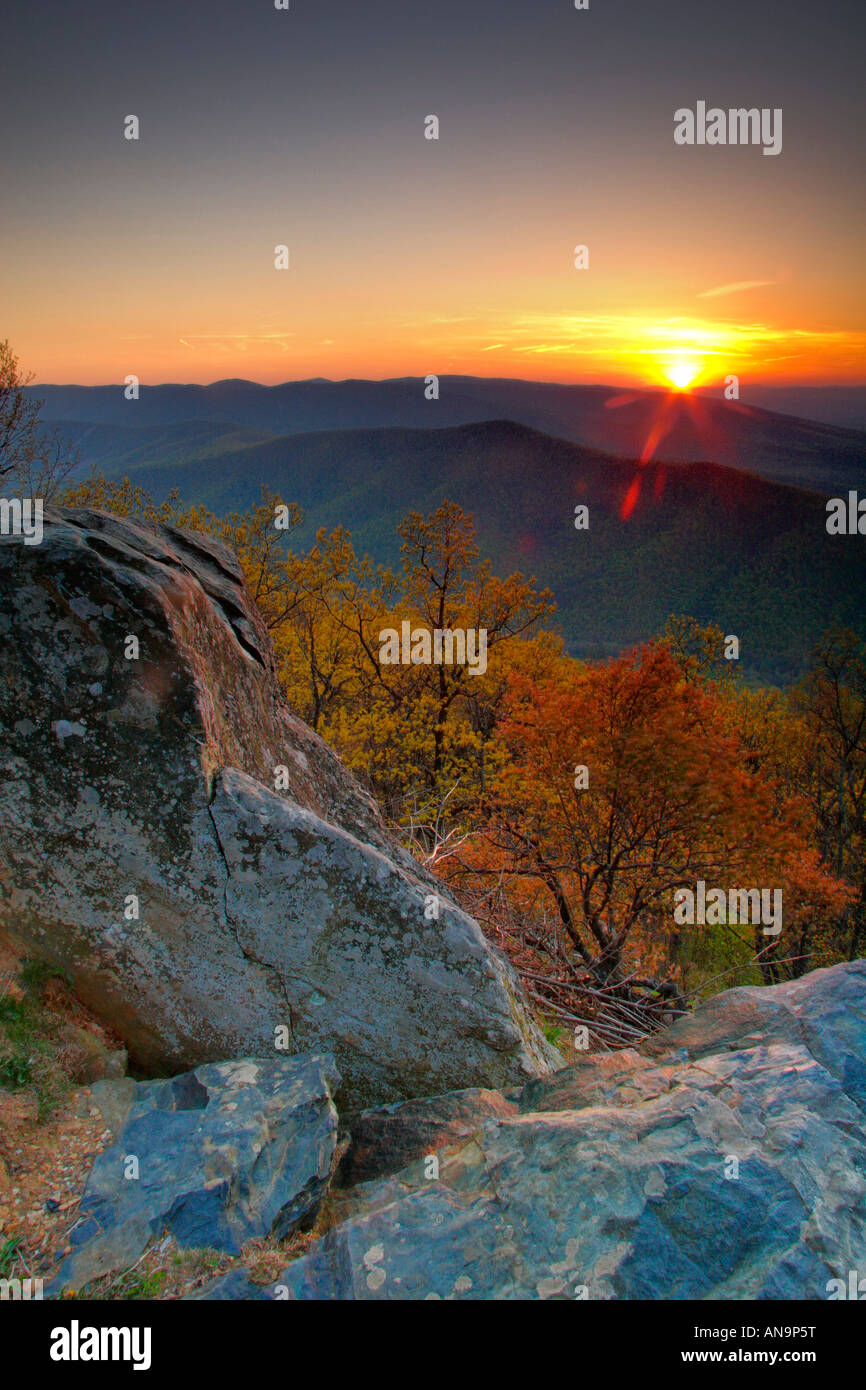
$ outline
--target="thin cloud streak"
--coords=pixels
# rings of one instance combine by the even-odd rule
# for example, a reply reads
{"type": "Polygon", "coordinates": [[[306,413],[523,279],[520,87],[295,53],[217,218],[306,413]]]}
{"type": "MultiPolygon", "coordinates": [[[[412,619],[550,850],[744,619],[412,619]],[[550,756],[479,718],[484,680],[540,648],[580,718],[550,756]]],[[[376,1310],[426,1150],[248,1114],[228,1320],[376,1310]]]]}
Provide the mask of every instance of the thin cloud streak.
{"type": "Polygon", "coordinates": [[[698,293],[697,298],[713,298],[725,296],[747,290],[776,285],[776,280],[747,280],[749,281],[732,282],[698,293]]]}

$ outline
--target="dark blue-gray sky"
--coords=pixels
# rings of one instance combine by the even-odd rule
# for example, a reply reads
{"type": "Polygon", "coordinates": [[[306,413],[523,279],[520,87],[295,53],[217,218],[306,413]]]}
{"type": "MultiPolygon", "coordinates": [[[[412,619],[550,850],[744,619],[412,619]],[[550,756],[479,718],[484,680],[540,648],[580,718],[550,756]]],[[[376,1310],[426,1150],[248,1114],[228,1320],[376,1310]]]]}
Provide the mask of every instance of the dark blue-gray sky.
{"type": "Polygon", "coordinates": [[[110,381],[136,371],[144,380],[405,374],[441,370],[582,380],[651,378],[660,359],[679,352],[710,372],[737,369],[776,380],[863,380],[863,0],[593,0],[583,13],[570,0],[294,1],[285,13],[264,0],[189,0],[77,4],[7,0],[3,19],[0,328],[41,380],[110,381]],[[759,148],[681,148],[673,142],[673,112],[703,99],[711,106],[783,108],[783,153],[766,158],[759,148]],[[124,116],[141,117],[140,141],[123,139],[124,116]],[[274,270],[274,245],[290,247],[290,270],[274,270]],[[590,270],[574,269],[575,244],[590,246],[590,270]],[[427,114],[440,117],[440,140],[423,139],[427,114]]]}

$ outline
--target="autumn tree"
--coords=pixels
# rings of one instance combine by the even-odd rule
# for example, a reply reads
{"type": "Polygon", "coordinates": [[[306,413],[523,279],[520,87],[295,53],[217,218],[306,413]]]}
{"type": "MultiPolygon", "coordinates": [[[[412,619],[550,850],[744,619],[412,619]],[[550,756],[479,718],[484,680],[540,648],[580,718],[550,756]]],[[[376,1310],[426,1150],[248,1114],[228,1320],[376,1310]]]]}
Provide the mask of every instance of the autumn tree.
{"type": "Polygon", "coordinates": [[[179,495],[175,489],[161,503],[140,486],[135,484],[127,477],[120,479],[108,478],[93,469],[86,477],[73,484],[68,482],[57,499],[61,504],[68,507],[101,510],[150,525],[176,524],[181,511],[179,495]]]}
{"type": "Polygon", "coordinates": [[[516,572],[501,580],[479,556],[473,521],[456,504],[445,501],[432,515],[411,514],[397,527],[401,540],[400,574],[357,570],[339,591],[340,611],[330,610],[354,636],[358,661],[359,704],[351,726],[335,730],[336,741],[355,767],[363,766],[377,794],[395,811],[401,798],[413,800],[413,815],[423,820],[460,781],[462,797],[452,802],[452,811],[475,792],[495,718],[497,670],[502,652],[534,631],[553,607],[550,595],[516,572]],[[424,662],[386,664],[381,658],[382,634],[388,629],[399,632],[403,623],[425,631],[485,631],[487,671],[473,672],[468,663],[424,662]]]}
{"type": "Polygon", "coordinates": [[[802,787],[812,807],[818,827],[818,843],[822,859],[834,873],[852,886],[856,895],[849,914],[845,954],[852,959],[861,954],[866,936],[866,654],[858,637],[846,628],[830,632],[818,646],[808,673],[793,695],[793,703],[803,722],[807,740],[802,769],[802,787]]]}
{"type": "MultiPolygon", "coordinates": [[[[531,631],[554,610],[550,591],[538,592],[518,571],[503,579],[493,577],[488,561],[480,561],[473,521],[457,505],[446,501],[429,517],[412,512],[400,526],[403,591],[401,601],[421,625],[433,629],[485,630],[488,667],[496,649],[531,631]]],[[[441,770],[444,733],[449,710],[462,695],[478,702],[472,685],[484,676],[473,674],[467,665],[440,665],[420,669],[418,678],[433,698],[434,709],[432,774],[436,776],[441,770]]],[[[485,720],[475,720],[485,732],[485,720]]],[[[481,708],[475,703],[476,716],[481,708]]]]}
{"type": "Polygon", "coordinates": [[[343,714],[353,714],[362,703],[369,684],[369,657],[357,634],[369,632],[377,615],[386,613],[387,574],[367,558],[359,560],[345,528],[339,527],[331,532],[320,529],[314,547],[305,555],[289,557],[289,566],[296,595],[292,610],[274,638],[281,677],[292,705],[311,727],[340,743],[343,714]]]}
{"type": "Polygon", "coordinates": [[[686,679],[693,682],[711,680],[727,684],[739,679],[738,662],[725,658],[725,634],[716,624],[702,624],[688,615],[672,615],[667,622],[662,639],[670,650],[686,679]]]}
{"type": "Polygon", "coordinates": [[[40,417],[44,402],[32,396],[26,389],[33,377],[22,374],[18,359],[6,339],[0,341],[0,489],[6,496],[23,495],[52,502],[78,463],[78,455],[63,438],[58,430],[47,430],[40,417]]]}
{"type": "MultiPolygon", "coordinates": [[[[489,797],[487,823],[462,858],[461,872],[537,885],[554,911],[566,959],[590,977],[598,989],[658,992],[661,974],[670,980],[675,972],[679,932],[672,915],[673,890],[703,880],[707,887],[762,884],[784,887],[786,921],[797,919],[800,900],[837,912],[844,892],[809,856],[806,811],[793,800],[780,812],[772,786],[747,770],[741,746],[725,725],[717,694],[698,680],[688,679],[664,642],[598,666],[581,666],[564,659],[544,681],[515,676],[510,710],[498,731],[508,754],[496,788],[489,797]]],[[[755,937],[762,954],[768,942],[755,937]]]]}

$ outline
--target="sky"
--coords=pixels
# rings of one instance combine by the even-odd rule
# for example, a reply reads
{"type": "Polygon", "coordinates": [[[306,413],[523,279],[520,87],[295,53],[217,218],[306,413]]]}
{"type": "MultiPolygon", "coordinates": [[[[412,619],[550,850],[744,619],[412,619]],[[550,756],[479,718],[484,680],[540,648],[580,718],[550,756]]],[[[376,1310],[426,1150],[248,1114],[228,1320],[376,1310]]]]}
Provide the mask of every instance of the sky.
{"type": "Polygon", "coordinates": [[[0,330],[39,383],[204,382],[235,376],[264,381],[463,373],[571,382],[656,384],[667,379],[822,384],[866,381],[862,58],[866,8],[861,0],[594,0],[582,11],[570,0],[296,0],[284,11],[268,0],[39,0],[6,0],[0,70],[0,330]],[[674,112],[708,106],[782,109],[782,152],[767,157],[760,146],[676,145],[674,112]],[[124,139],[126,116],[139,116],[140,139],[124,139]],[[277,245],[289,247],[289,269],[274,267],[277,245]],[[439,117],[439,140],[424,139],[429,115],[439,117]],[[577,245],[588,247],[588,269],[574,268],[577,245]]]}

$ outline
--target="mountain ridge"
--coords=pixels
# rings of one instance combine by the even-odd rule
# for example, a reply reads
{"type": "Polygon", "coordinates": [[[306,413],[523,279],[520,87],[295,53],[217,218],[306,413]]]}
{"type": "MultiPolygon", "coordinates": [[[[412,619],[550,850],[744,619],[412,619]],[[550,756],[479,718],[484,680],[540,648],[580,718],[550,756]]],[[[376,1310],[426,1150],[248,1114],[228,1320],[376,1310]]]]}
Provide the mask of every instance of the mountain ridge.
{"type": "Polygon", "coordinates": [[[686,613],[741,636],[743,669],[759,678],[786,682],[802,672],[817,639],[839,621],[866,633],[860,596],[866,583],[862,537],[828,536],[823,495],[709,461],[644,464],[566,441],[506,419],[429,430],[397,428],[315,431],[233,446],[226,436],[201,437],[195,454],[179,461],[171,450],[158,461],[129,468],[129,458],[116,457],[108,472],[131,478],[159,499],[176,487],[183,502],[204,505],[217,514],[244,510],[260,500],[263,486],[302,507],[305,521],[290,537],[294,550],[310,547],[319,529],[347,528],[358,551],[389,565],[399,563],[398,523],[409,511],[431,512],[447,499],[457,503],[475,518],[480,549],[498,572],[530,571],[554,593],[558,606],[555,622],[573,654],[600,658],[642,641],[661,631],[671,613],[686,613]],[[575,506],[589,506],[589,529],[575,530],[575,506]]]}
{"type": "Polygon", "coordinates": [[[799,486],[816,488],[830,495],[848,487],[866,487],[866,431],[781,414],[739,402],[727,402],[701,394],[525,382],[517,378],[439,377],[439,399],[425,400],[423,378],[395,378],[375,383],[354,378],[336,383],[318,379],[268,386],[232,379],[206,386],[186,385],[141,386],[139,400],[126,401],[122,387],[41,387],[33,392],[45,401],[43,416],[50,424],[60,424],[77,440],[84,424],[140,428],[186,424],[222,426],[224,430],[251,429],[276,437],[337,429],[442,428],[505,418],[580,445],[626,458],[653,456],[672,463],[704,458],[799,486]]]}

